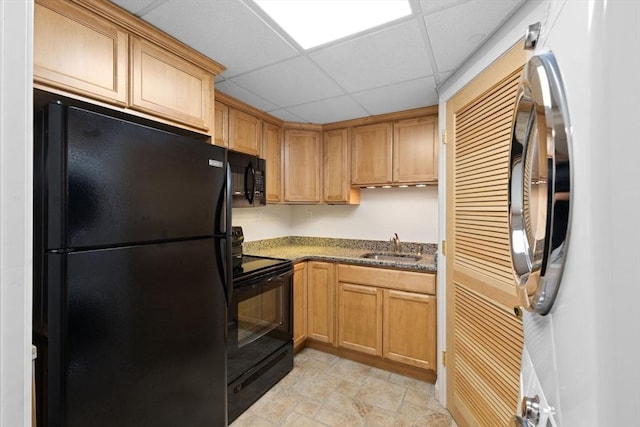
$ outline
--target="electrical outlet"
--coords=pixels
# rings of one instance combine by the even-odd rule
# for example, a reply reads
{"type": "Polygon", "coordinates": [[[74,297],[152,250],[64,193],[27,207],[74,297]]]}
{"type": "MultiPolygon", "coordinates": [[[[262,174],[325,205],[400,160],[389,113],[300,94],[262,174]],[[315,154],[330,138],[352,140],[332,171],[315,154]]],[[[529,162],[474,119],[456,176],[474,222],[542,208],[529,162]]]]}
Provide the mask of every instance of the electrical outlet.
{"type": "Polygon", "coordinates": [[[308,210],[306,211],[305,212],[305,216],[307,220],[311,220],[313,218],[313,214],[312,211],[308,210]]]}

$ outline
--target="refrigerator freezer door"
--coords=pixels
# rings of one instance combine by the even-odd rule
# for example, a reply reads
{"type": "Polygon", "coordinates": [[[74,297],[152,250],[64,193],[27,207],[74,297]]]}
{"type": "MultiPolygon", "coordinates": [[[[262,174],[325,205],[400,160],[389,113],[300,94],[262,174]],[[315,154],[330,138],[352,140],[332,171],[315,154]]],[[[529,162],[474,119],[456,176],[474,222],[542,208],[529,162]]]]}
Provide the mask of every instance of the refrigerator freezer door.
{"type": "Polygon", "coordinates": [[[225,150],[200,140],[163,131],[73,107],[50,104],[45,115],[48,137],[44,149],[44,167],[47,172],[46,206],[48,222],[46,249],[103,247],[131,243],[188,238],[213,235],[218,197],[222,197],[225,174],[225,150]]]}
{"type": "MultiPolygon", "coordinates": [[[[226,360],[224,291],[216,267],[214,253],[216,244],[214,239],[199,239],[188,241],[48,255],[48,264],[59,265],[60,278],[49,282],[49,298],[59,298],[64,308],[57,315],[49,311],[49,374],[60,373],[59,378],[49,377],[48,395],[59,394],[61,401],[57,408],[49,408],[49,426],[63,425],[68,427],[93,426],[184,426],[226,425],[226,360]]],[[[55,306],[57,301],[49,301],[49,306],[55,306]]]]}

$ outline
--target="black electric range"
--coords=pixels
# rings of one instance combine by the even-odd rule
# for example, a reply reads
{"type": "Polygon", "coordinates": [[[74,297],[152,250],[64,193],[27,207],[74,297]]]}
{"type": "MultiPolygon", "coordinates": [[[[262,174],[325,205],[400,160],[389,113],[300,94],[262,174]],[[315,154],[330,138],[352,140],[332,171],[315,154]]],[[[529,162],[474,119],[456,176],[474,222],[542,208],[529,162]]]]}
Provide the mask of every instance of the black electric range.
{"type": "Polygon", "coordinates": [[[243,233],[241,227],[233,227],[233,286],[228,314],[227,373],[228,385],[228,421],[232,422],[237,417],[290,371],[293,367],[293,323],[292,294],[293,265],[290,260],[246,255],[242,252],[243,233]]]}

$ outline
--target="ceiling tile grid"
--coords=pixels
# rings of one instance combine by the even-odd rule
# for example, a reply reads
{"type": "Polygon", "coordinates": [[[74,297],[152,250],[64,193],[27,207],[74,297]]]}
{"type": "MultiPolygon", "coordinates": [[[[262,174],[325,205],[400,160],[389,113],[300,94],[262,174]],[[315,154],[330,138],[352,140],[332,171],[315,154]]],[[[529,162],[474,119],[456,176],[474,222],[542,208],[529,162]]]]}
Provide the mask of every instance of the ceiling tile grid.
{"type": "Polygon", "coordinates": [[[318,50],[309,54],[316,64],[322,68],[349,92],[354,92],[383,86],[433,74],[431,66],[425,53],[426,47],[419,31],[418,24],[414,21],[409,21],[377,32],[318,50]]]}
{"type": "Polygon", "coordinates": [[[316,123],[320,124],[438,104],[437,87],[463,63],[525,0],[409,0],[412,11],[411,15],[327,44],[305,51],[251,0],[112,0],[113,2],[225,66],[227,70],[216,78],[216,89],[283,120],[316,123]]]}
{"type": "MultiPolygon", "coordinates": [[[[424,21],[434,53],[437,66],[440,71],[451,71],[460,67],[469,56],[479,48],[482,44],[515,9],[523,1],[519,0],[472,0],[424,16],[424,21]]],[[[420,3],[429,3],[427,0],[420,3]]]]}
{"type": "Polygon", "coordinates": [[[377,88],[353,94],[353,96],[371,115],[375,115],[434,105],[438,105],[438,95],[435,86],[433,77],[430,76],[414,80],[377,88]]]}

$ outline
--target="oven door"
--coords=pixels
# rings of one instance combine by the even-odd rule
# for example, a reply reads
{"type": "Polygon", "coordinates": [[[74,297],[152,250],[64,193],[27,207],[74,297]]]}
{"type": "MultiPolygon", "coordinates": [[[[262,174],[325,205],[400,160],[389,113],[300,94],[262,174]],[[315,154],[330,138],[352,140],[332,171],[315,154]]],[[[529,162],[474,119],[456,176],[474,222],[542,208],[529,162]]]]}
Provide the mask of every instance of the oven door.
{"type": "Polygon", "coordinates": [[[291,343],[292,339],[292,314],[291,309],[292,287],[292,271],[278,276],[267,276],[260,280],[255,280],[246,285],[235,285],[229,313],[228,326],[228,379],[229,384],[241,376],[284,345],[291,343]]]}

